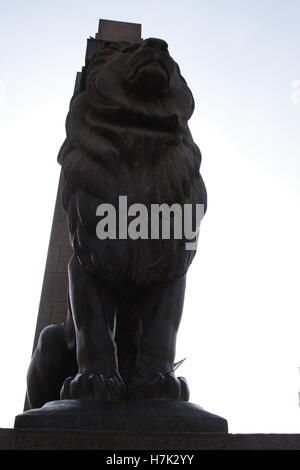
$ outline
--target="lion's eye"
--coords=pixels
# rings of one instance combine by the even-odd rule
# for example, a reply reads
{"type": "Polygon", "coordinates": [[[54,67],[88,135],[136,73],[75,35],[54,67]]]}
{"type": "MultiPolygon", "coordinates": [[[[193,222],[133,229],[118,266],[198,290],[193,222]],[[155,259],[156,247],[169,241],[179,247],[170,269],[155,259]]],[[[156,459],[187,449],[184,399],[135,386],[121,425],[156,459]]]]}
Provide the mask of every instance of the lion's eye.
{"type": "Polygon", "coordinates": [[[111,48],[104,48],[102,52],[102,55],[112,55],[118,50],[111,48]]]}
{"type": "Polygon", "coordinates": [[[123,49],[122,50],[123,53],[133,53],[139,49],[140,45],[139,44],[135,44],[137,45],[134,45],[126,47],[123,49]]]}

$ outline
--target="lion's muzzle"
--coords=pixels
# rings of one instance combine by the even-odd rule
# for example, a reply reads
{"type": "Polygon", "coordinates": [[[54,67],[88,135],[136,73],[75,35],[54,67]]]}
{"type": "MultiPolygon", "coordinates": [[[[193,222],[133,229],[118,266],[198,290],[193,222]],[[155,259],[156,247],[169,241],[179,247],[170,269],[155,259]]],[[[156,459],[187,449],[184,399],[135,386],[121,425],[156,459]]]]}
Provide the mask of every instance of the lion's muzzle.
{"type": "Polygon", "coordinates": [[[166,42],[158,39],[151,38],[144,41],[143,45],[129,60],[127,65],[128,69],[128,78],[133,87],[137,92],[152,96],[166,94],[169,90],[171,76],[174,71],[174,64],[168,53],[168,46],[166,42]]]}

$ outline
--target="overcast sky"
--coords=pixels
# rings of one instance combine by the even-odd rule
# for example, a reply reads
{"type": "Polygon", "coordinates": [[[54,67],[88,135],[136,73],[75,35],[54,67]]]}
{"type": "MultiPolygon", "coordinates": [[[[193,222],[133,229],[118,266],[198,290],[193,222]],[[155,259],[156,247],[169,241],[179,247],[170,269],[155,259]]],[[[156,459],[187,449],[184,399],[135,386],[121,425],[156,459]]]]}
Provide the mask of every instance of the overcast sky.
{"type": "Polygon", "coordinates": [[[65,135],[64,123],[77,72],[83,66],[87,37],[96,33],[99,18],[143,23],[142,36],[164,38],[195,96],[196,108],[189,125],[203,155],[202,173],[208,189],[209,207],[202,225],[198,253],[189,272],[184,314],[178,340],[177,359],[188,358],[178,371],[189,380],[192,401],[228,419],[230,432],[300,432],[300,410],[298,406],[300,351],[300,154],[300,2],[296,0],[186,0],[117,1],[83,0],[21,1],[11,0],[0,5],[0,66],[1,244],[1,302],[0,365],[1,374],[0,427],[11,427],[15,415],[23,410],[26,372],[30,359],[59,174],[56,156],[65,135]]]}

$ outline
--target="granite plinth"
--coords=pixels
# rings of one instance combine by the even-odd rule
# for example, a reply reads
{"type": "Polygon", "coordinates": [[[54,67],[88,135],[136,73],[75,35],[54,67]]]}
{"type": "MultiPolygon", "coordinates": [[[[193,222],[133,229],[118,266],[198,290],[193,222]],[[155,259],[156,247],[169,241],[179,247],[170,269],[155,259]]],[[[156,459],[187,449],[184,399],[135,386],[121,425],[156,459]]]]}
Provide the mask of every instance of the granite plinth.
{"type": "Polygon", "coordinates": [[[71,430],[80,430],[110,432],[161,432],[165,433],[174,432],[203,432],[228,433],[227,421],[223,418],[207,412],[199,406],[188,402],[172,400],[162,400],[154,401],[150,400],[138,401],[119,401],[115,402],[94,400],[60,400],[47,403],[42,408],[29,410],[17,416],[15,420],[15,428],[22,429],[48,429],[71,430]]]}
{"type": "Polygon", "coordinates": [[[43,429],[39,430],[29,429],[0,429],[0,450],[75,450],[110,450],[122,451],[137,450],[159,450],[164,451],[181,450],[217,451],[248,450],[300,450],[300,434],[236,434],[214,433],[179,433],[175,430],[171,433],[145,433],[86,431],[51,430],[43,429]]]}

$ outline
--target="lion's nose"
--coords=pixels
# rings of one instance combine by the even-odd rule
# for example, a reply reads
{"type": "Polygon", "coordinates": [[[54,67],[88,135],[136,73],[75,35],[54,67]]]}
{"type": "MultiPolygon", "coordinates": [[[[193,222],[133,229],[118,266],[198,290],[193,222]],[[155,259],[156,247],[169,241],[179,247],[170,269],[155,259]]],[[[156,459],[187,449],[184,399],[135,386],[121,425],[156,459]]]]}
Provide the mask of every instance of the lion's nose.
{"type": "Polygon", "coordinates": [[[168,45],[164,40],[153,38],[149,38],[143,41],[143,46],[146,47],[150,47],[156,50],[161,51],[167,51],[168,49],[168,45]]]}

